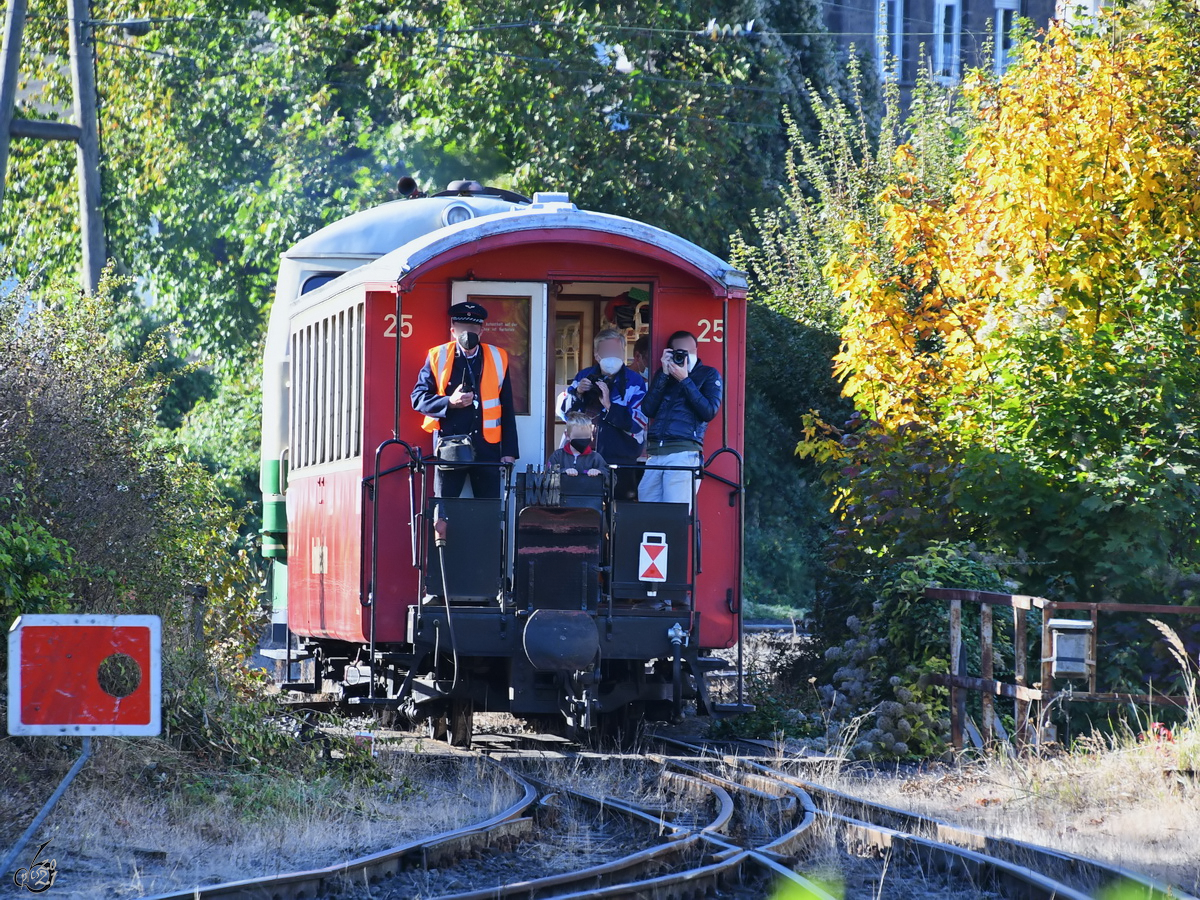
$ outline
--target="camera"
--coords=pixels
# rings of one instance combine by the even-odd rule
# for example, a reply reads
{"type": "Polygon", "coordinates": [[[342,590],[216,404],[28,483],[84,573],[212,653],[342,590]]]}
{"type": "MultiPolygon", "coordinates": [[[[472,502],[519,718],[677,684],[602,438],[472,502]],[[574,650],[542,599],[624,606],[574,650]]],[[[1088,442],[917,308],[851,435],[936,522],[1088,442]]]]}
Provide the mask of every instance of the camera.
{"type": "Polygon", "coordinates": [[[579,397],[589,404],[599,405],[602,401],[602,395],[598,386],[601,381],[608,385],[611,393],[613,391],[615,379],[611,376],[605,375],[593,380],[593,386],[586,392],[579,397]]]}
{"type": "Polygon", "coordinates": [[[689,358],[687,350],[678,348],[671,348],[671,358],[674,364],[681,366],[686,366],[689,358]]]}

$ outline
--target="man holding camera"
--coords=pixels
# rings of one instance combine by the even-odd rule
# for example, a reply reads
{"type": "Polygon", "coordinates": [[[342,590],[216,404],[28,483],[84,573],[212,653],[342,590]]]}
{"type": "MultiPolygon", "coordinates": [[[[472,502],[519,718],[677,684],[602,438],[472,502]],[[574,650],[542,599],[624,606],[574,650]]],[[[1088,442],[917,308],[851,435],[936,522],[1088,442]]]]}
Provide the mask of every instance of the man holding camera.
{"type": "Polygon", "coordinates": [[[699,468],[707,425],[716,415],[723,399],[723,387],[720,372],[699,362],[696,337],[688,331],[676,331],[670,338],[661,358],[662,365],[650,384],[642,404],[643,412],[652,418],[647,441],[647,468],[639,485],[638,499],[645,502],[687,503],[690,509],[698,483],[692,473],[699,468]],[[673,470],[654,469],[654,466],[681,467],[673,470]]]}
{"type": "Polygon", "coordinates": [[[640,408],[647,389],[645,379],[625,365],[626,341],[622,331],[610,328],[597,333],[593,343],[597,364],[578,372],[567,390],[566,412],[582,412],[588,415],[596,427],[596,451],[609,463],[619,466],[614,492],[617,500],[636,500],[640,473],[638,462],[645,437],[646,419],[640,408]]]}
{"type": "Polygon", "coordinates": [[[479,341],[488,310],[476,303],[467,300],[450,306],[451,341],[431,348],[410,397],[415,410],[425,415],[422,428],[435,435],[435,454],[448,462],[492,462],[496,465],[462,466],[437,466],[435,473],[435,494],[440,497],[459,497],[469,476],[475,498],[499,498],[501,491],[500,464],[512,464],[519,455],[512,389],[508,376],[508,356],[502,348],[479,341]]]}

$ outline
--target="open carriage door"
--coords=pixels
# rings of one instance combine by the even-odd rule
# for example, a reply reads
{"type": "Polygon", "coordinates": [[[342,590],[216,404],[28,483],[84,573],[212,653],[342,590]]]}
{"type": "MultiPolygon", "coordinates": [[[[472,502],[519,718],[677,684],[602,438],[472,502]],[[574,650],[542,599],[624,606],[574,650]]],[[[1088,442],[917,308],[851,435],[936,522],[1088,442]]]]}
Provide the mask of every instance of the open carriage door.
{"type": "Polygon", "coordinates": [[[452,284],[452,304],[472,300],[488,310],[488,319],[481,337],[484,342],[496,345],[507,351],[509,364],[509,378],[512,383],[520,453],[517,466],[522,470],[526,464],[542,465],[546,457],[547,372],[546,361],[547,334],[546,329],[547,285],[541,282],[501,282],[459,281],[452,284]]]}

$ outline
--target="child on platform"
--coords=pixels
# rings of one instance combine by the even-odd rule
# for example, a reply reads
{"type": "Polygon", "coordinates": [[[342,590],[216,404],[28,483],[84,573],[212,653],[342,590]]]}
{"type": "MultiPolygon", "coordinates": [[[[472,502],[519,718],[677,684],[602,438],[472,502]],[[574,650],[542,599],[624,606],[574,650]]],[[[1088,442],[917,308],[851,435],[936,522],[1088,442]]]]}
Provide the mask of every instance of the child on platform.
{"type": "Polygon", "coordinates": [[[594,477],[603,475],[606,467],[603,457],[593,449],[594,427],[589,417],[584,412],[571,412],[566,415],[565,445],[552,453],[546,464],[547,470],[560,469],[563,475],[572,476],[583,474],[594,477]]]}

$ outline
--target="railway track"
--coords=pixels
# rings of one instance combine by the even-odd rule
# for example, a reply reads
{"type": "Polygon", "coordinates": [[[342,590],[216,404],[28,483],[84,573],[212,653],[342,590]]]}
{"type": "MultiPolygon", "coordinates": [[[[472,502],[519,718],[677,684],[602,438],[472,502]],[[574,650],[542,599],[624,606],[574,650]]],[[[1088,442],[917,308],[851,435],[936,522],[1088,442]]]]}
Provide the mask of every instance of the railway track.
{"type": "Polygon", "coordinates": [[[448,751],[448,755],[470,759],[483,755],[512,782],[521,798],[506,809],[471,825],[328,867],[157,895],[153,900],[203,900],[236,897],[258,900],[359,900],[419,896],[458,900],[493,898],[814,898],[874,896],[889,877],[925,887],[891,893],[895,896],[981,897],[1078,900],[1104,895],[1129,900],[1184,900],[1192,895],[1148,877],[1100,862],[1009,839],[1002,839],[852,796],[811,781],[811,762],[768,754],[751,742],[695,743],[658,735],[649,735],[647,752],[634,754],[589,753],[551,736],[484,735],[473,752],[448,751]],[[609,848],[603,857],[576,862],[571,843],[583,833],[609,848]],[[561,850],[554,866],[535,864],[533,849],[548,845],[561,850]],[[836,885],[838,871],[854,873],[836,885]]]}

